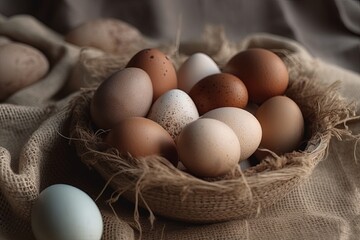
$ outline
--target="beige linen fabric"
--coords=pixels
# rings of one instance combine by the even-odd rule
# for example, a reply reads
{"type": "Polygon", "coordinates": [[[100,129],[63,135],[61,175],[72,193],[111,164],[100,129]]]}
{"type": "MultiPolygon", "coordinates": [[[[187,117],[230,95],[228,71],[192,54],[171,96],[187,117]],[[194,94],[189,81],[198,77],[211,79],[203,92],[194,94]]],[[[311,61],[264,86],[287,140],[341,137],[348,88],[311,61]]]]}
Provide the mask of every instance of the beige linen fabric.
{"type": "MultiPolygon", "coordinates": [[[[98,174],[81,163],[69,139],[69,114],[67,106],[77,93],[57,101],[55,95],[65,84],[70,70],[77,60],[78,49],[64,43],[60,37],[48,38],[48,29],[35,22],[31,28],[14,31],[4,19],[0,24],[0,34],[10,37],[37,47],[46,53],[50,59],[63,59],[65,71],[54,72],[58,62],[54,61],[49,75],[38,83],[18,93],[7,102],[0,104],[0,238],[6,240],[22,240],[33,239],[30,222],[31,207],[40,191],[52,184],[59,183],[70,184],[87,192],[96,202],[101,210],[105,222],[103,239],[135,239],[140,237],[133,219],[133,205],[122,199],[112,205],[113,209],[106,203],[112,191],[108,189],[97,199],[105,184],[98,174]],[[62,58],[52,49],[63,49],[73,57],[62,58]],[[40,31],[31,31],[35,27],[40,31]],[[48,94],[43,95],[46,90],[48,94]]],[[[360,235],[360,164],[354,157],[354,140],[342,141],[333,139],[328,155],[315,169],[311,176],[302,184],[284,198],[269,208],[261,209],[257,217],[213,224],[197,225],[173,221],[158,216],[153,227],[149,224],[147,211],[141,211],[142,239],[327,239],[358,239],[360,235]]],[[[339,80],[342,84],[341,93],[348,99],[359,102],[360,79],[359,75],[324,62],[319,59],[315,60],[296,42],[272,35],[259,34],[250,36],[238,44],[244,48],[252,46],[290,50],[302,56],[305,71],[313,71],[317,74],[314,79],[328,83],[339,80]]],[[[354,134],[360,134],[360,121],[356,120],[348,124],[354,134]]],[[[360,159],[359,145],[355,156],[360,159]]],[[[359,105],[356,112],[360,113],[359,105]]]]}

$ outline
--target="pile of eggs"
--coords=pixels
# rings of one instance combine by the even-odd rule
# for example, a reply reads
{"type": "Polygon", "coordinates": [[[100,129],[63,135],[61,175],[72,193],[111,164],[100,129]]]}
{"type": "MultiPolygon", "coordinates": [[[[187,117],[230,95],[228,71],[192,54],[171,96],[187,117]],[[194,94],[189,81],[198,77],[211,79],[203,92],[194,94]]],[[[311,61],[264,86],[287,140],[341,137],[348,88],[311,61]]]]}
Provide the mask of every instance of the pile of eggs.
{"type": "Polygon", "coordinates": [[[295,150],[302,141],[304,132],[304,120],[300,109],[294,101],[284,95],[289,83],[288,71],[282,59],[267,49],[254,48],[239,52],[228,61],[222,69],[205,53],[196,53],[188,57],[177,71],[170,59],[158,49],[145,49],[140,51],[131,58],[125,68],[116,72],[101,83],[95,92],[90,105],[91,120],[97,128],[107,130],[104,140],[109,146],[117,148],[121,154],[129,154],[133,157],[139,158],[154,155],[162,156],[178,167],[198,177],[218,177],[226,174],[241,162],[245,161],[251,156],[255,156],[260,160],[267,155],[257,149],[262,148],[268,149],[277,154],[282,154],[295,150]]]}

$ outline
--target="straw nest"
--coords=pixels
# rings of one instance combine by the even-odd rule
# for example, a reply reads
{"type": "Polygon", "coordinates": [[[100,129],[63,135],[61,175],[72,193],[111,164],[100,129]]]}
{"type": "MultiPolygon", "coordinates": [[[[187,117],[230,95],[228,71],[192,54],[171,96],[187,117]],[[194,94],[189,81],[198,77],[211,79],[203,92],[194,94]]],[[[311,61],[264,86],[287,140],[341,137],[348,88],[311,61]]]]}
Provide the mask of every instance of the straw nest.
{"type": "MultiPolygon", "coordinates": [[[[314,79],[312,74],[304,74],[298,66],[302,63],[287,56],[286,52],[273,50],[283,58],[289,67],[290,75],[290,80],[286,95],[294,100],[299,106],[302,111],[305,121],[306,131],[303,149],[279,156],[274,155],[268,157],[259,164],[243,171],[238,166],[233,174],[217,179],[201,179],[193,176],[172,166],[167,160],[157,156],[151,156],[140,159],[122,155],[115,149],[104,146],[102,139],[104,133],[94,130],[90,117],[89,106],[95,89],[88,89],[81,92],[79,96],[75,97],[70,105],[71,120],[70,131],[78,155],[83,163],[96,170],[108,183],[112,187],[113,193],[110,202],[115,202],[121,195],[135,203],[134,219],[139,220],[138,205],[149,210],[151,222],[154,220],[154,214],[188,222],[205,223],[216,222],[253,216],[282,198],[297,186],[310,175],[317,164],[326,156],[330,140],[333,136],[340,137],[352,135],[346,127],[346,122],[355,116],[354,105],[345,101],[338,93],[339,83],[325,85],[314,79]]],[[[94,72],[97,78],[107,75],[106,71],[98,69],[110,62],[121,68],[129,58],[119,58],[113,57],[98,59],[98,64],[90,63],[97,68],[94,72]]]]}

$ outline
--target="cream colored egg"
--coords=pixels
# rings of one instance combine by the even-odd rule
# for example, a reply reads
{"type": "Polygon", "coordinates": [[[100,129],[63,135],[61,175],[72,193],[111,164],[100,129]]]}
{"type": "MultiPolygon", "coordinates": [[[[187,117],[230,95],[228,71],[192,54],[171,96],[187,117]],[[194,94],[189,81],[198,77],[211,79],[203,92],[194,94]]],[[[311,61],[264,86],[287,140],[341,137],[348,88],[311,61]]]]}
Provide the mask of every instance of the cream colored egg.
{"type": "Polygon", "coordinates": [[[206,118],[211,118],[216,119],[225,123],[235,132],[239,140],[241,148],[240,162],[250,157],[256,150],[260,144],[262,136],[262,131],[261,126],[259,122],[252,114],[247,111],[243,109],[232,107],[225,107],[212,110],[206,113],[201,117],[206,118]]]}
{"type": "Polygon", "coordinates": [[[213,74],[220,73],[219,67],[217,65],[209,56],[203,53],[195,53],[188,58],[180,67],[178,71],[178,88],[188,93],[195,84],[202,79],[208,76],[213,74]]]}
{"type": "Polygon", "coordinates": [[[165,93],[158,98],[153,104],[149,112],[148,117],[162,126],[172,137],[174,139],[177,137],[183,128],[185,126],[191,122],[199,118],[199,114],[195,105],[191,98],[183,91],[178,89],[174,89],[165,93]]]}
{"type": "Polygon", "coordinates": [[[229,126],[222,122],[214,119],[205,118],[201,118],[184,127],[176,141],[179,159],[188,171],[196,176],[203,177],[216,177],[224,175],[236,167],[240,157],[240,145],[237,137],[233,130],[229,126]]]}
{"type": "Polygon", "coordinates": [[[34,83],[38,81],[45,76],[49,68],[49,64],[47,59],[42,52],[28,45],[20,43],[16,43],[12,42],[0,46],[0,100],[4,100],[17,91],[34,83]]]}

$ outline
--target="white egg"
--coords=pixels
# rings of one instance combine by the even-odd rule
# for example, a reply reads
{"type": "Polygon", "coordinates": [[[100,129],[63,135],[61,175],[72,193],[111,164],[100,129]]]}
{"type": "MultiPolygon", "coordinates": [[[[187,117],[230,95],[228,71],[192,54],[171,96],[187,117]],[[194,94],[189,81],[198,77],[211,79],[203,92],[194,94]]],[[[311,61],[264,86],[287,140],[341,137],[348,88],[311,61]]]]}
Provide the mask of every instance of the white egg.
{"type": "Polygon", "coordinates": [[[156,122],[162,126],[172,137],[174,141],[179,134],[183,127],[199,118],[199,114],[196,107],[194,103],[187,93],[181,90],[177,89],[173,89],[168,91],[159,97],[153,104],[148,114],[148,118],[156,122]]]}
{"type": "Polygon", "coordinates": [[[31,218],[31,224],[34,235],[37,240],[92,240],[101,240],[103,229],[103,222],[101,214],[95,202],[84,192],[79,189],[69,185],[63,184],[55,184],[45,189],[41,192],[32,209],[31,218]]]}
{"type": "Polygon", "coordinates": [[[206,118],[211,118],[216,119],[225,123],[233,129],[236,134],[238,138],[240,143],[241,151],[240,161],[244,160],[251,156],[256,150],[260,144],[262,137],[262,129],[260,124],[258,120],[252,114],[245,110],[239,108],[231,107],[224,107],[212,110],[206,113],[201,117],[206,118]]]}
{"type": "Polygon", "coordinates": [[[220,70],[216,63],[207,55],[203,53],[195,53],[188,58],[180,67],[178,71],[178,88],[188,93],[195,84],[202,79],[208,76],[213,74],[220,73],[220,70]]]}

